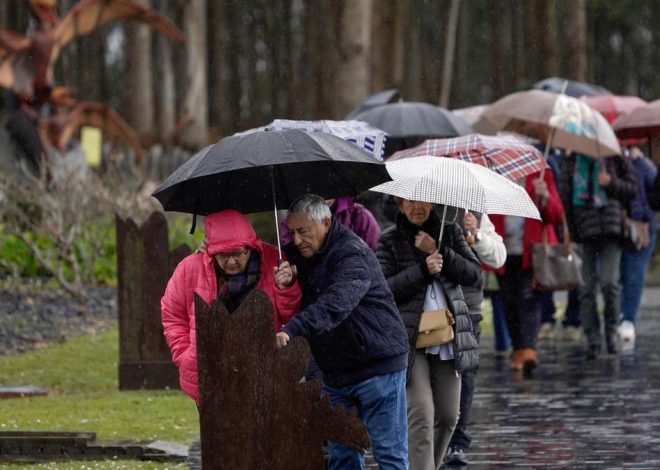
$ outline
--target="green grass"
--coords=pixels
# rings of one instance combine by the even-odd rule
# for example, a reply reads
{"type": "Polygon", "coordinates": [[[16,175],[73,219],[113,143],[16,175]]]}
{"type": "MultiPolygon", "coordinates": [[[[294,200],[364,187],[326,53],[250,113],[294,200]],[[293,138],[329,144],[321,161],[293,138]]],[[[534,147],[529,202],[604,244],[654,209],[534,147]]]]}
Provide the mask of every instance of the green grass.
{"type": "MultiPolygon", "coordinates": [[[[180,391],[141,391],[119,392],[117,380],[118,348],[118,333],[115,327],[101,334],[76,338],[43,350],[21,355],[0,357],[0,385],[32,385],[50,390],[47,397],[0,400],[0,430],[94,431],[99,441],[120,440],[164,440],[188,445],[199,433],[198,415],[194,403],[180,391]]],[[[153,469],[186,468],[185,464],[158,463],[131,461],[75,461],[33,465],[7,465],[6,468],[91,469],[153,469]]]]}

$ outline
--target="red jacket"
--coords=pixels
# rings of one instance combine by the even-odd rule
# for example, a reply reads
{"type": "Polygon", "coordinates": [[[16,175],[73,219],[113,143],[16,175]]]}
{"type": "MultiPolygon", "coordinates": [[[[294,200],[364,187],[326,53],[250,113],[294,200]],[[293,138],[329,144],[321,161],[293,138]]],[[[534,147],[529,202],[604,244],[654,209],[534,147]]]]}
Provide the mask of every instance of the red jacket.
{"type": "MultiPolygon", "coordinates": [[[[549,244],[555,244],[558,240],[553,226],[561,223],[564,212],[563,206],[556,187],[552,171],[546,170],[544,173],[544,179],[548,187],[550,197],[544,208],[538,208],[543,221],[540,221],[535,219],[525,218],[524,222],[523,237],[523,251],[522,268],[527,269],[532,267],[531,247],[535,243],[540,243],[542,240],[543,227],[546,230],[549,244]]],[[[527,176],[525,183],[525,189],[533,201],[537,200],[532,182],[540,176],[540,171],[527,176]]],[[[488,215],[495,226],[496,232],[503,235],[505,234],[505,216],[501,215],[488,215]]],[[[495,272],[499,274],[504,273],[504,266],[495,272]]]]}
{"type": "Polygon", "coordinates": [[[274,306],[274,321],[275,331],[279,331],[300,308],[301,292],[297,282],[287,290],[276,287],[273,270],[278,261],[278,252],[277,248],[260,240],[247,219],[236,211],[229,210],[213,214],[207,217],[205,223],[205,230],[207,245],[205,252],[192,254],[180,262],[169,281],[161,301],[161,309],[162,323],[166,339],[172,354],[172,360],[179,369],[180,385],[183,391],[196,401],[199,399],[197,372],[194,299],[194,293],[199,294],[208,304],[217,297],[218,289],[212,254],[223,252],[231,252],[246,246],[259,253],[261,261],[261,274],[257,286],[269,296],[274,306]]]}

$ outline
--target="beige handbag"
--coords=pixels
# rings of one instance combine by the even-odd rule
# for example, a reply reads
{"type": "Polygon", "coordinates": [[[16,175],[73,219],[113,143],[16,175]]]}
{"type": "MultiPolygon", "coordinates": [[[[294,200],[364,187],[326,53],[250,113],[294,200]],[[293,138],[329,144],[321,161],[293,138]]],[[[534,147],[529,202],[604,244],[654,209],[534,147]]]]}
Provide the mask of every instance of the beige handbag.
{"type": "Polygon", "coordinates": [[[436,345],[444,344],[450,342],[454,339],[454,331],[453,326],[455,322],[452,313],[447,309],[440,309],[438,310],[426,311],[422,313],[419,325],[416,343],[416,348],[423,348],[436,345]]]}

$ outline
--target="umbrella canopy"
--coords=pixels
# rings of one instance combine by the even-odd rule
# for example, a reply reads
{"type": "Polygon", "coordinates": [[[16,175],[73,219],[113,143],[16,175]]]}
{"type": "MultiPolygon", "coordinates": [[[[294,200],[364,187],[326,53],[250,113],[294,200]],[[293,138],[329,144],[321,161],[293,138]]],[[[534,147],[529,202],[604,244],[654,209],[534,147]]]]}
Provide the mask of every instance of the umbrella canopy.
{"type": "Polygon", "coordinates": [[[533,89],[545,90],[554,93],[564,93],[569,96],[577,98],[584,96],[594,96],[608,94],[612,92],[601,86],[579,81],[568,80],[561,77],[549,77],[534,84],[533,89]]]}
{"type": "Polygon", "coordinates": [[[328,198],[357,194],[376,184],[390,180],[384,164],[362,150],[338,137],[328,134],[291,129],[282,131],[260,131],[227,137],[197,153],[172,173],[153,193],[166,210],[203,215],[230,208],[246,213],[265,211],[288,206],[300,195],[309,192],[328,198]]]}
{"type": "Polygon", "coordinates": [[[507,95],[489,106],[482,114],[475,126],[477,130],[494,128],[498,130],[511,131],[537,138],[548,145],[594,157],[602,157],[621,154],[621,148],[611,126],[601,114],[578,99],[565,95],[539,90],[528,90],[507,95]]]}
{"type": "Polygon", "coordinates": [[[643,138],[648,139],[660,136],[660,100],[656,100],[635,109],[628,113],[621,116],[614,122],[613,127],[617,136],[623,139],[634,138],[643,138]]]}
{"type": "Polygon", "coordinates": [[[606,95],[584,96],[579,99],[584,102],[601,113],[609,123],[613,123],[621,114],[626,114],[639,107],[646,105],[646,101],[636,96],[617,95],[610,94],[606,95]]]}
{"type": "Polygon", "coordinates": [[[349,120],[353,118],[358,114],[378,106],[392,102],[399,99],[401,95],[398,89],[395,88],[386,90],[370,95],[347,115],[345,119],[349,120]]]}
{"type": "Polygon", "coordinates": [[[429,202],[462,208],[488,214],[501,214],[540,219],[539,211],[523,187],[500,175],[480,165],[453,159],[423,156],[397,160],[385,163],[393,180],[376,186],[370,190],[413,200],[429,202]]]}
{"type": "Polygon", "coordinates": [[[477,105],[461,108],[451,110],[451,112],[463,119],[467,123],[471,126],[476,122],[484,111],[489,107],[488,103],[483,105],[477,105]]]}
{"type": "Polygon", "coordinates": [[[510,136],[489,136],[478,134],[467,134],[469,135],[447,139],[431,139],[414,148],[397,152],[390,157],[389,161],[426,155],[439,157],[443,156],[473,163],[486,167],[511,180],[516,181],[530,174],[543,170],[548,167],[542,153],[531,145],[510,136]]]}
{"type": "Polygon", "coordinates": [[[365,121],[387,133],[392,138],[407,138],[420,137],[433,138],[452,137],[472,133],[472,128],[464,120],[444,108],[421,102],[402,102],[381,105],[356,115],[353,119],[365,121]]]}
{"type": "Polygon", "coordinates": [[[265,126],[235,134],[236,135],[245,135],[257,131],[280,131],[290,129],[297,129],[309,132],[322,132],[334,135],[343,139],[353,144],[369,153],[380,160],[382,160],[387,136],[385,132],[363,121],[351,120],[338,121],[330,120],[315,120],[317,121],[276,119],[269,124],[265,126]]]}

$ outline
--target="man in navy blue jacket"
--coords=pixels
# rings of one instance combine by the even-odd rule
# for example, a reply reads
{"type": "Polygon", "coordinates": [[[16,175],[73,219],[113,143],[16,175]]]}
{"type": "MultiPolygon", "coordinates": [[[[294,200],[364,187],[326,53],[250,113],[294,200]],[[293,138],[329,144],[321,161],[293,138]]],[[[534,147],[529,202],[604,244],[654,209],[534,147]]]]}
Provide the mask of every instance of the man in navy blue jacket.
{"type": "MultiPolygon", "coordinates": [[[[365,422],[371,440],[374,457],[381,469],[408,469],[405,375],[409,347],[406,331],[393,298],[374,253],[363,241],[350,230],[333,220],[329,209],[320,196],[307,194],[296,200],[289,209],[287,221],[292,240],[285,248],[288,259],[296,267],[303,294],[303,310],[291,319],[277,335],[277,347],[284,347],[293,337],[302,336],[309,342],[315,359],[323,374],[324,390],[334,406],[340,403],[347,407],[357,407],[358,417],[365,422]]],[[[328,445],[329,458],[328,469],[362,469],[365,465],[363,455],[357,451],[331,441],[328,445]]]]}

